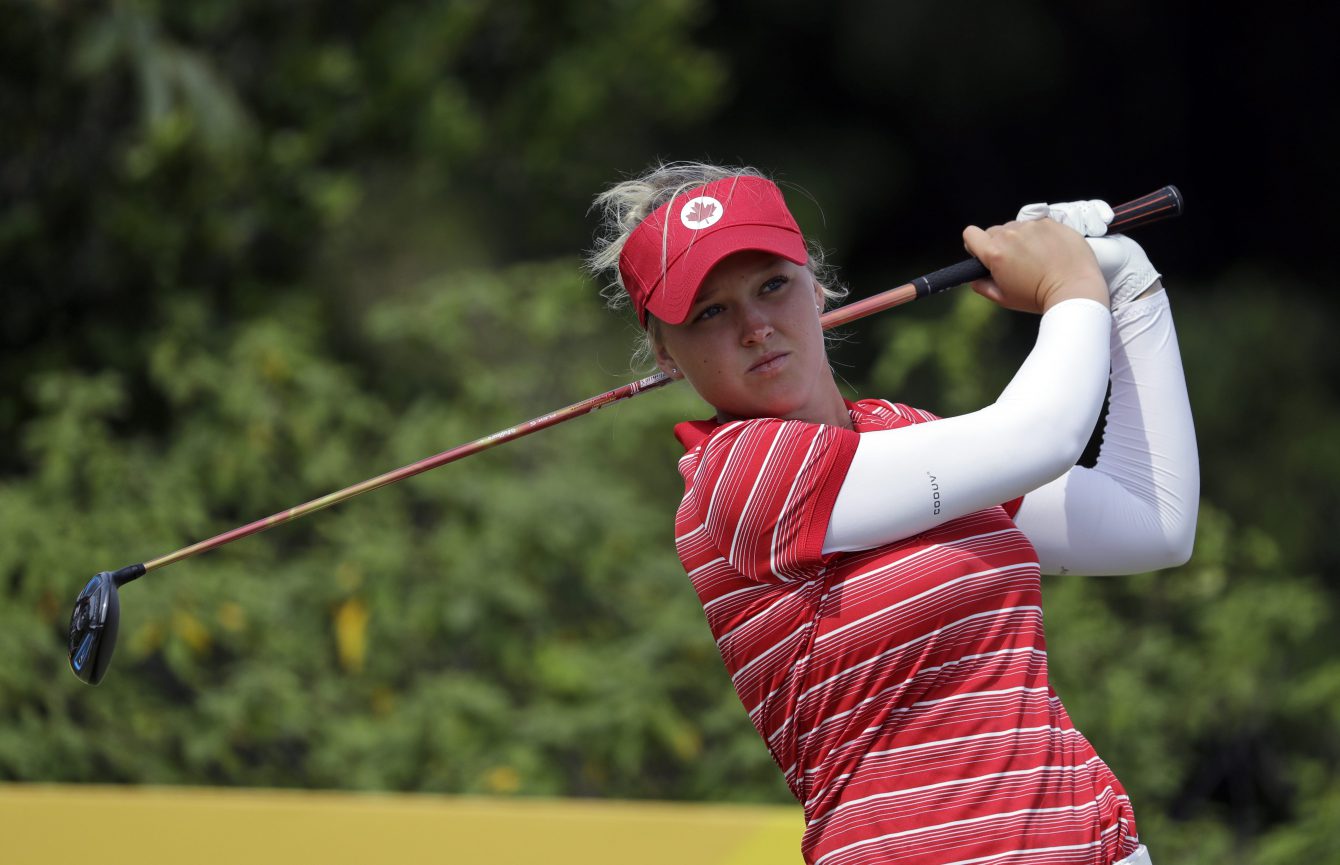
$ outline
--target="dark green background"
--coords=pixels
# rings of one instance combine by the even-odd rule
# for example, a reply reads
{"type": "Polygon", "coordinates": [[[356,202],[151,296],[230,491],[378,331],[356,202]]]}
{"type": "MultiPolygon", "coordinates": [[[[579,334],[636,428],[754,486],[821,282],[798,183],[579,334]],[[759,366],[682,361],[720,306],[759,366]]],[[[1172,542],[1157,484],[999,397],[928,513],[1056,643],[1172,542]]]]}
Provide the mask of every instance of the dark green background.
{"type": "MultiPolygon", "coordinates": [[[[657,393],[174,567],[124,589],[121,646],[107,682],[91,690],[68,674],[62,644],[70,603],[89,573],[142,560],[624,382],[635,331],[627,316],[604,311],[578,263],[595,227],[587,206],[594,192],[662,157],[753,163],[784,180],[802,228],[827,245],[856,298],[960,258],[961,226],[1009,218],[1023,202],[1101,196],[1117,202],[1173,181],[1187,194],[1188,216],[1140,235],[1173,294],[1202,451],[1203,499],[1196,555],[1183,569],[1119,579],[1048,578],[1044,589],[1057,692],[1134,797],[1142,835],[1161,862],[1340,862],[1340,661],[1335,654],[1339,413],[1327,236],[1336,168],[1323,125],[1337,76],[1329,28],[1267,4],[1253,9],[1147,2],[639,2],[5,2],[0,30],[0,780],[246,785],[783,802],[788,793],[735,698],[670,544],[679,485],[670,423],[705,411],[684,389],[657,393]]],[[[834,354],[850,394],[888,396],[950,414],[990,402],[1026,352],[1035,324],[961,292],[861,322],[834,354]]]]}

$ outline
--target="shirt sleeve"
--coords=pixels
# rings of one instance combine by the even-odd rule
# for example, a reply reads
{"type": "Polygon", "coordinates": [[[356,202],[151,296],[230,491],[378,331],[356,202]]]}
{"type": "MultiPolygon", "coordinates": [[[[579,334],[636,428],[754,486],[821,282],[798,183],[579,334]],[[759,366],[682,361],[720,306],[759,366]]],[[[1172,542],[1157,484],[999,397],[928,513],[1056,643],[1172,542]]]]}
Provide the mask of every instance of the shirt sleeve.
{"type": "Polygon", "coordinates": [[[1113,314],[1111,390],[1110,405],[1097,463],[1092,469],[1076,466],[1059,479],[1029,493],[1016,521],[1036,548],[1043,572],[1097,575],[1138,573],[1182,564],[1190,557],[1194,541],[1199,495],[1198,454],[1192,416],[1167,292],[1160,291],[1126,305],[1113,314]]]}
{"type": "Polygon", "coordinates": [[[971,513],[1012,501],[1065,473],[1076,462],[1088,440],[1102,404],[1108,369],[1108,340],[1112,318],[1105,305],[1079,298],[1058,303],[1042,316],[1036,345],[1000,397],[990,406],[967,415],[863,434],[848,476],[835,503],[824,549],[830,552],[865,550],[910,537],[971,513]]]}
{"type": "Polygon", "coordinates": [[[725,424],[701,445],[702,451],[681,511],[728,563],[748,579],[764,582],[788,582],[816,578],[824,567],[822,548],[833,505],[856,450],[859,437],[855,432],[837,427],[792,420],[756,419],[725,424]]]}
{"type": "MultiPolygon", "coordinates": [[[[940,420],[940,416],[927,410],[916,408],[900,403],[890,403],[880,400],[865,400],[866,404],[884,405],[901,417],[912,424],[923,423],[940,420]]],[[[1000,504],[1012,520],[1020,510],[1024,499],[1023,495],[1000,504]]]]}

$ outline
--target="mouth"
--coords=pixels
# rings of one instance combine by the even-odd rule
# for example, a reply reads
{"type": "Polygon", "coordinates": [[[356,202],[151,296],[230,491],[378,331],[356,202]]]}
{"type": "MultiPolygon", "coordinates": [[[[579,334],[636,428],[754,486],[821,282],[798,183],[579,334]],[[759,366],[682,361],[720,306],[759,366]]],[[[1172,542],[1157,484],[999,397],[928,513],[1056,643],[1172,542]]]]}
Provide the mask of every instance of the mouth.
{"type": "Polygon", "coordinates": [[[779,370],[785,365],[786,361],[789,356],[789,352],[770,352],[762,357],[748,369],[748,373],[753,374],[764,374],[773,372],[779,370]]]}

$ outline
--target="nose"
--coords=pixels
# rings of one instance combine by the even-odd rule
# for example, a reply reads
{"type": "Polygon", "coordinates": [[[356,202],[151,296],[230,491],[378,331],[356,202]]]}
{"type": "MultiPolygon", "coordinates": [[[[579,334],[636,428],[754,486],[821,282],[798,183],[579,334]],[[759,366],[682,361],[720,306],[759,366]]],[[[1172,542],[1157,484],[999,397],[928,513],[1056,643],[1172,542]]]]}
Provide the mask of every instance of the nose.
{"type": "Polygon", "coordinates": [[[747,347],[759,345],[765,342],[774,333],[774,329],[766,315],[755,305],[745,305],[741,319],[741,344],[747,347]]]}

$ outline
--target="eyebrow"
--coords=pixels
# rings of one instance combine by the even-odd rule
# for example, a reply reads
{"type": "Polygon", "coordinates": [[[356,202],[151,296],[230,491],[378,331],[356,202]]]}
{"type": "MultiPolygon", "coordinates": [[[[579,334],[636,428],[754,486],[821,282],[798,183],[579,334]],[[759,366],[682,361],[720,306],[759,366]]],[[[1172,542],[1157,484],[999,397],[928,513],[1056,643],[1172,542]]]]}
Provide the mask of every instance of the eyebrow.
{"type": "MultiPolygon", "coordinates": [[[[783,269],[788,260],[776,255],[770,255],[761,266],[749,269],[748,278],[755,278],[774,270],[783,269]]],[[[702,302],[710,300],[720,292],[719,286],[705,294],[701,293],[697,294],[691,303],[690,308],[702,302]]]]}
{"type": "Polygon", "coordinates": [[[710,290],[705,293],[701,292],[695,296],[689,308],[691,308],[699,304],[710,300],[716,296],[720,291],[720,287],[710,290]]]}

